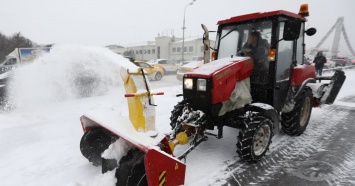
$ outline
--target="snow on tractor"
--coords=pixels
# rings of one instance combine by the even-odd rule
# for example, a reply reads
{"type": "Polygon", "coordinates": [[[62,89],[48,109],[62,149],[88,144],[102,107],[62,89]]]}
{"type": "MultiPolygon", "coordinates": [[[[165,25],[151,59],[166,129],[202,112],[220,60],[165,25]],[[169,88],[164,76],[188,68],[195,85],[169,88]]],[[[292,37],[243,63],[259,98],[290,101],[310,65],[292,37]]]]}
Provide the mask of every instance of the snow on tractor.
{"type": "Polygon", "coordinates": [[[290,135],[300,135],[306,130],[313,107],[333,103],[345,79],[344,71],[336,71],[333,76],[325,77],[316,76],[315,69],[312,65],[307,65],[304,60],[305,41],[305,34],[311,36],[317,31],[313,28],[305,29],[306,16],[308,16],[308,5],[301,5],[299,14],[288,12],[282,10],[238,16],[219,21],[215,48],[212,52],[211,63],[210,58],[209,33],[206,27],[202,25],[204,30],[205,60],[206,64],[185,74],[183,80],[183,100],[174,107],[170,117],[172,130],[171,134],[161,134],[155,130],[155,111],[152,96],[164,94],[152,92],[142,69],[133,71],[122,68],[121,75],[125,86],[129,112],[129,118],[123,118],[114,111],[87,113],[81,117],[81,122],[84,132],[80,145],[81,152],[87,159],[95,165],[102,165],[102,171],[116,170],[117,185],[148,185],[153,186],[160,185],[175,186],[184,184],[186,166],[182,160],[195,148],[202,142],[208,140],[207,135],[223,138],[223,126],[240,129],[236,141],[236,151],[240,158],[247,162],[257,162],[263,157],[269,148],[273,135],[281,130],[290,135]],[[107,155],[109,151],[119,150],[112,147],[118,139],[122,139],[135,147],[119,158],[107,155]],[[174,154],[174,150],[177,145],[190,143],[188,147],[178,158],[174,154]],[[215,128],[217,133],[212,133],[215,128]]]}

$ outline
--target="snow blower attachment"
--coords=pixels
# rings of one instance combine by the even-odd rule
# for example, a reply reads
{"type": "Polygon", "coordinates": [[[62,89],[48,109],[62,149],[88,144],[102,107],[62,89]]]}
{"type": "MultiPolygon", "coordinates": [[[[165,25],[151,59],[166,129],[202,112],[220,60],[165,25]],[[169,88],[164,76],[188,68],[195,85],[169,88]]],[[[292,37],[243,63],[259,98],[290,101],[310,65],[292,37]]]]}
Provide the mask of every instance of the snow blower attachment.
{"type": "Polygon", "coordinates": [[[163,92],[151,92],[146,78],[143,69],[139,69],[138,72],[129,72],[123,68],[121,70],[121,76],[123,80],[126,91],[125,97],[127,98],[129,114],[129,118],[124,118],[112,110],[96,111],[89,112],[81,117],[81,122],[84,132],[85,132],[80,143],[80,148],[83,155],[96,166],[102,165],[102,173],[116,169],[117,186],[125,185],[129,186],[134,185],[150,185],[148,186],[169,185],[173,186],[184,184],[186,167],[179,158],[174,157],[169,144],[169,136],[158,133],[155,129],[155,110],[152,96],[157,95],[163,95],[163,92]],[[117,153],[120,149],[115,149],[114,144],[122,139],[132,146],[121,159],[111,155],[111,156],[104,154],[117,153]]]}
{"type": "Polygon", "coordinates": [[[312,88],[314,96],[316,98],[316,103],[317,105],[326,104],[333,104],[344,82],[346,78],[344,72],[339,70],[335,71],[335,72],[333,76],[326,76],[316,77],[315,80],[317,80],[322,81],[320,80],[330,81],[327,83],[310,83],[308,86],[312,88]]]}

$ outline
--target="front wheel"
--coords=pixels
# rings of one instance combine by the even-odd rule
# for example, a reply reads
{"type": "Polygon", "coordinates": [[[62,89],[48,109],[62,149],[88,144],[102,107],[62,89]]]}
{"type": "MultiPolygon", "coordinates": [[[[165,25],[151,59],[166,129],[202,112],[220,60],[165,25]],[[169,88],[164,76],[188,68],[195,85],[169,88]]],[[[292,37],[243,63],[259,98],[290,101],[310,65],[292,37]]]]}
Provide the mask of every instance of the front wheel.
{"type": "Polygon", "coordinates": [[[248,115],[245,119],[245,126],[240,129],[238,137],[237,147],[237,151],[238,155],[243,161],[250,162],[256,162],[260,160],[265,154],[269,148],[272,139],[273,133],[273,121],[260,113],[256,112],[248,111],[247,114],[248,115]]]}
{"type": "Polygon", "coordinates": [[[292,111],[291,111],[287,113],[282,113],[281,118],[282,116],[282,123],[281,121],[282,128],[285,133],[293,136],[294,135],[302,135],[308,125],[311,114],[313,102],[313,98],[312,89],[308,88],[302,91],[302,93],[296,101],[295,99],[295,105],[292,111]]]}
{"type": "Polygon", "coordinates": [[[181,101],[176,104],[178,105],[175,105],[173,110],[171,111],[170,122],[171,120],[170,124],[173,130],[174,129],[175,129],[179,123],[178,122],[178,118],[182,115],[184,107],[185,107],[186,101],[184,100],[181,101]]]}

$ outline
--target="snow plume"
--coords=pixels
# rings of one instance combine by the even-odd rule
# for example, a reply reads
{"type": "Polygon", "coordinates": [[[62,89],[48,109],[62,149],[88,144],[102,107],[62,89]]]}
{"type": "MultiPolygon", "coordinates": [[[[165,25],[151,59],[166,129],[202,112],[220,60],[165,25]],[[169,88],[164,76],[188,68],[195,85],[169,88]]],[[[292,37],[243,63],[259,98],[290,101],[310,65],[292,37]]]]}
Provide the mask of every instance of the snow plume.
{"type": "Polygon", "coordinates": [[[49,54],[43,56],[30,64],[23,65],[14,71],[13,77],[10,83],[10,88],[9,92],[11,104],[16,107],[33,107],[34,105],[50,103],[84,97],[104,95],[107,91],[109,86],[122,84],[118,73],[123,63],[127,67],[134,65],[125,58],[103,47],[89,46],[64,45],[62,46],[56,46],[52,48],[49,54]]]}

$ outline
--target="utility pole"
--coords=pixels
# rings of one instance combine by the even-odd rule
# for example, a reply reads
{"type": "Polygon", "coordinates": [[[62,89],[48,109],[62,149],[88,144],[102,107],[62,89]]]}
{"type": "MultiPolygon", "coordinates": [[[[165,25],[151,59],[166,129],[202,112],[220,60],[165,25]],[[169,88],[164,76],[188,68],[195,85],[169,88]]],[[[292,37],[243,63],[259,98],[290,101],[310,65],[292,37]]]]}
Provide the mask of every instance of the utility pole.
{"type": "Polygon", "coordinates": [[[186,8],[194,3],[196,0],[193,0],[193,1],[186,5],[184,9],[183,25],[182,30],[183,28],[183,33],[182,48],[182,64],[184,61],[184,46],[185,32],[186,27],[185,26],[185,18],[186,8]]]}

